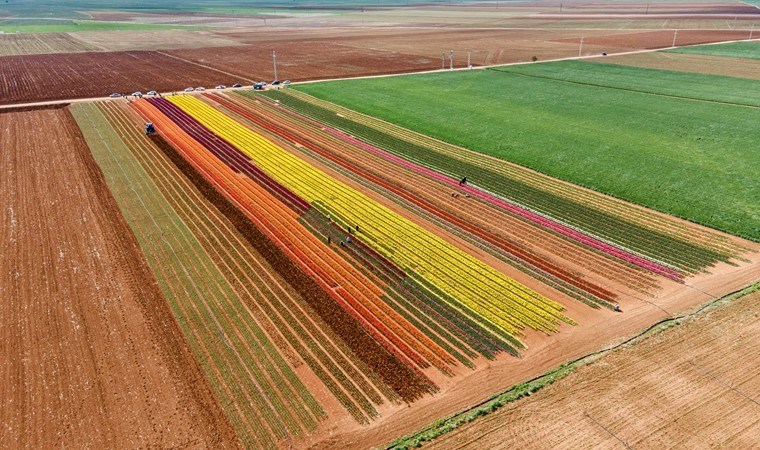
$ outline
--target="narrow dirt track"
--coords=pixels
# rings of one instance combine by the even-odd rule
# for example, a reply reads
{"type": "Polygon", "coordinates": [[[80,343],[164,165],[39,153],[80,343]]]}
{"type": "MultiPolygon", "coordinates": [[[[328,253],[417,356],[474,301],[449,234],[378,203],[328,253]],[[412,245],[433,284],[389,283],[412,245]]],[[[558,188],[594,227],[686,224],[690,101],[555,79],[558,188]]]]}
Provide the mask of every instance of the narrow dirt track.
{"type": "Polygon", "coordinates": [[[238,447],[237,440],[181,334],[129,228],[123,218],[67,109],[0,114],[0,159],[1,249],[0,268],[1,327],[0,363],[0,448],[76,447],[106,448],[165,447],[238,447]],[[34,132],[40,123],[46,124],[46,132],[34,132]]]}

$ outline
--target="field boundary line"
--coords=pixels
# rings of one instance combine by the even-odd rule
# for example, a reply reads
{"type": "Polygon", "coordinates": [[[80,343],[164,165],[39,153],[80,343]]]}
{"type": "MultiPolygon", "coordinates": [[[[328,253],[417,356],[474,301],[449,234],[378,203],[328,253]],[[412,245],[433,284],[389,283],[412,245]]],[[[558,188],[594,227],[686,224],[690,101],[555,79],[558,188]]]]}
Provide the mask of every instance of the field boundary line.
{"type": "Polygon", "coordinates": [[[424,442],[429,442],[481,416],[487,415],[501,407],[530,395],[549,385],[564,378],[576,369],[592,363],[606,354],[631,344],[635,344],[652,334],[657,334],[671,327],[693,318],[708,310],[719,307],[760,290],[760,278],[744,287],[728,293],[720,297],[715,297],[693,310],[674,317],[670,317],[659,320],[643,330],[619,343],[573,359],[522,383],[512,385],[502,392],[495,394],[472,406],[454,413],[436,421],[422,429],[397,439],[382,448],[389,450],[403,450],[418,447],[424,442]]]}
{"type": "MultiPolygon", "coordinates": [[[[528,78],[535,78],[548,80],[571,84],[593,87],[597,87],[627,92],[638,93],[648,95],[687,100],[718,104],[756,109],[760,109],[760,105],[752,105],[729,102],[716,100],[702,99],[692,97],[669,94],[665,94],[634,89],[611,86],[587,82],[569,80],[533,74],[528,74],[506,70],[500,70],[496,67],[491,67],[486,69],[491,71],[511,74],[528,78]]],[[[657,71],[662,69],[653,69],[657,71]]]]}

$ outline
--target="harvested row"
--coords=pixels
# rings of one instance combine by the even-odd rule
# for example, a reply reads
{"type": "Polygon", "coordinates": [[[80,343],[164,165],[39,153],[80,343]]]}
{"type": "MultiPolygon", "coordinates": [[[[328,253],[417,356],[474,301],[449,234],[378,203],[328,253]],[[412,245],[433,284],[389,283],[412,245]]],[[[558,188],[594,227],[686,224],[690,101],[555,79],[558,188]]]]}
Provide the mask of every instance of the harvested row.
{"type": "MultiPolygon", "coordinates": [[[[267,334],[259,319],[255,305],[264,302],[268,296],[283,298],[286,294],[270,273],[261,268],[237,269],[237,282],[229,263],[231,256],[220,253],[232,243],[223,244],[223,235],[208,232],[200,220],[201,213],[219,217],[218,213],[208,209],[203,213],[187,207],[182,195],[199,196],[186,185],[181,188],[166,182],[164,172],[153,167],[160,153],[154,146],[151,160],[145,151],[149,144],[133,124],[131,133],[125,133],[127,119],[106,111],[119,131],[115,131],[95,105],[77,106],[75,112],[91,148],[135,234],[186,338],[233,426],[246,446],[267,448],[277,442],[313,429],[325,417],[325,413],[267,334]]],[[[169,168],[164,157],[163,169],[169,168]]]]}
{"type": "Polygon", "coordinates": [[[345,223],[362,225],[362,237],[378,251],[396,263],[407,272],[427,281],[457,299],[458,304],[453,306],[477,312],[481,319],[495,324],[513,336],[526,326],[543,331],[556,330],[555,324],[569,320],[561,314],[562,306],[550,301],[499,273],[495,270],[371,200],[365,196],[332,178],[193,97],[180,96],[169,99],[208,127],[246,152],[265,171],[308,201],[321,203],[336,217],[345,223]]]}
{"type": "MultiPolygon", "coordinates": [[[[418,207],[470,234],[480,238],[482,243],[492,245],[505,252],[522,264],[516,264],[517,268],[534,269],[528,272],[535,277],[543,277],[548,284],[553,276],[563,284],[554,283],[555,287],[572,296],[580,295],[576,288],[588,294],[581,300],[594,304],[611,300],[615,294],[593,284],[553,262],[550,256],[543,257],[517,240],[534,239],[536,234],[545,234],[544,239],[553,235],[545,233],[539,228],[516,220],[511,223],[504,222],[510,217],[501,211],[475,199],[459,201],[451,200],[449,187],[405,167],[398,165],[359,146],[351,145],[323,131],[318,124],[314,124],[287,110],[241,97],[236,104],[221,95],[209,95],[213,100],[255,124],[290,142],[294,142],[359,176],[371,187],[378,187],[391,192],[418,207]],[[516,228],[522,232],[517,236],[512,234],[516,228]]],[[[616,271],[614,259],[595,263],[605,267],[604,272],[616,271]]],[[[600,259],[593,253],[584,251],[582,247],[576,246],[572,250],[583,253],[580,258],[600,259]]],[[[554,254],[561,255],[567,251],[554,248],[554,254]]],[[[579,259],[577,254],[569,258],[579,259]]],[[[647,272],[640,271],[639,277],[647,272]]]]}
{"type": "MultiPolygon", "coordinates": [[[[459,178],[465,172],[481,186],[541,214],[582,230],[589,236],[597,235],[619,246],[652,258],[652,264],[642,262],[642,266],[657,268],[657,261],[662,261],[687,273],[693,273],[717,262],[727,260],[739,250],[719,234],[706,231],[703,227],[689,226],[684,231],[682,223],[667,219],[641,208],[575,187],[511,164],[461,149],[363,115],[315,99],[300,93],[272,91],[265,94],[304,114],[342,130],[418,164],[442,172],[452,178],[459,178]],[[631,216],[635,217],[646,215],[651,222],[631,222],[631,216]],[[610,213],[608,204],[614,205],[623,211],[610,213]],[[555,193],[558,189],[564,192],[559,200],[555,193]],[[691,229],[695,230],[694,234],[688,234],[691,229]],[[633,213],[626,216],[626,210],[633,213]]],[[[668,269],[660,265],[659,273],[667,275],[668,269]]],[[[618,251],[606,248],[614,254],[618,251]]]]}
{"type": "Polygon", "coordinates": [[[372,370],[405,401],[411,401],[434,389],[429,381],[401,363],[405,358],[394,346],[382,346],[388,340],[352,308],[344,309],[338,306],[347,302],[348,297],[346,291],[334,284],[328,273],[337,274],[332,268],[318,265],[324,259],[316,251],[330,253],[317,243],[310,242],[311,247],[300,251],[301,243],[309,241],[307,233],[303,232],[293,212],[275,199],[264,189],[249,179],[238,175],[228,166],[209,154],[207,150],[149,103],[142,101],[133,104],[143,115],[156,123],[165,136],[190,164],[237,208],[245,214],[245,221],[235,220],[239,227],[244,227],[251,243],[293,286],[327,326],[340,336],[363,363],[372,370]],[[299,245],[287,246],[282,242],[294,242],[299,245]],[[328,281],[334,285],[335,289],[329,285],[328,281]]]}
{"type": "MultiPolygon", "coordinates": [[[[404,319],[394,312],[380,299],[383,286],[379,287],[363,277],[346,261],[329,251],[323,252],[328,248],[312,235],[304,236],[302,228],[292,221],[292,215],[289,221],[283,222],[278,231],[287,235],[292,228],[296,233],[284,240],[282,245],[299,248],[306,254],[314,254],[316,258],[300,262],[305,265],[317,265],[317,269],[329,275],[324,281],[333,288],[344,289],[349,295],[338,300],[349,303],[363,321],[369,323],[391,343],[397,347],[402,353],[421,368],[425,368],[430,364],[446,371],[446,362],[452,362],[451,356],[420,334],[419,330],[407,323],[404,319]]],[[[255,172],[252,164],[244,160],[244,156],[225,141],[220,139],[213,141],[209,132],[171,103],[162,99],[152,99],[151,103],[197,141],[212,145],[212,154],[224,156],[220,160],[234,171],[240,166],[247,172],[255,172]],[[234,165],[230,164],[230,159],[234,160],[234,165]]]]}

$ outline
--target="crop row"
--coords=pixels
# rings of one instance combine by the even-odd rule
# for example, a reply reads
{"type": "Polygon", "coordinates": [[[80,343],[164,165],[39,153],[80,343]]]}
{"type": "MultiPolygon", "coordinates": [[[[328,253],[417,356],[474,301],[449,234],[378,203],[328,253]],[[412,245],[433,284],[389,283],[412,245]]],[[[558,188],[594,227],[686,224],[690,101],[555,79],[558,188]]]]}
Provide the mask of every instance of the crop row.
{"type": "Polygon", "coordinates": [[[357,122],[324,107],[305,100],[310,98],[302,94],[285,94],[281,92],[272,92],[265,95],[275,98],[285,105],[362,140],[391,152],[406,160],[432,169],[443,174],[452,181],[465,174],[485,190],[497,194],[496,198],[545,225],[554,224],[555,231],[565,233],[570,239],[579,239],[586,244],[622,256],[649,269],[657,269],[660,274],[677,278],[681,276],[659,262],[673,266],[686,273],[693,273],[716,262],[729,259],[728,250],[714,247],[705,248],[698,242],[690,242],[658,230],[650,229],[591,204],[577,202],[570,198],[559,198],[553,193],[504,171],[496,171],[490,158],[465,158],[467,152],[461,150],[456,153],[426,146],[414,141],[415,134],[407,132],[410,138],[357,122]],[[651,258],[651,262],[645,263],[638,254],[651,258]]]}
{"type": "MultiPolygon", "coordinates": [[[[329,296],[329,302],[311,292],[305,297],[324,321],[345,338],[346,342],[403,398],[408,401],[429,390],[431,385],[420,375],[415,375],[414,370],[403,369],[388,352],[395,355],[411,367],[427,364],[421,353],[435,361],[434,355],[428,354],[427,347],[419,354],[405,342],[420,346],[413,338],[403,342],[400,337],[409,335],[397,322],[407,325],[402,320],[381,322],[376,314],[381,313],[376,306],[383,291],[310,233],[297,221],[298,215],[261,186],[249,178],[244,177],[214,156],[202,145],[187,134],[184,129],[147,102],[136,102],[135,106],[147,117],[156,123],[173,144],[193,166],[250,219],[263,234],[265,240],[274,242],[278,250],[271,256],[284,263],[281,253],[287,256],[286,260],[295,262],[298,271],[308,274],[307,279],[299,278],[299,283],[312,286],[311,290],[323,292],[329,296]],[[370,344],[362,333],[368,333],[386,348],[385,352],[372,339],[370,344]],[[399,373],[394,375],[389,369],[399,373]],[[365,331],[359,332],[357,326],[365,331]]],[[[158,103],[167,110],[169,105],[158,103]]],[[[181,112],[174,110],[172,114],[181,112]]]]}
{"type": "Polygon", "coordinates": [[[351,120],[395,137],[447,155],[463,161],[476,164],[509,178],[513,178],[568,201],[577,202],[592,208],[599,209],[620,218],[684,241],[691,242],[727,256],[733,255],[746,250],[726,237],[709,229],[673,219],[640,206],[625,202],[549,177],[545,175],[499,159],[485,156],[412,131],[302,93],[298,91],[288,91],[291,95],[324,108],[351,120]]]}
{"type": "Polygon", "coordinates": [[[476,312],[484,320],[494,323],[514,336],[525,326],[544,331],[555,330],[554,324],[569,320],[560,313],[562,307],[506,277],[492,268],[368,198],[359,192],[341,183],[194,97],[172,97],[171,101],[181,107],[215,133],[238,147],[254,160],[261,169],[311,203],[320,202],[335,216],[347,223],[361,225],[363,239],[376,250],[397,264],[411,275],[425,279],[457,300],[459,309],[466,308],[476,312]]]}
{"type": "MultiPolygon", "coordinates": [[[[418,208],[470,235],[480,238],[482,243],[496,248],[497,252],[505,252],[509,255],[508,262],[570,295],[594,305],[598,302],[607,302],[613,299],[615,294],[584,279],[580,276],[541,256],[525,246],[487,230],[479,222],[483,220],[494,220],[493,211],[488,212],[479,207],[480,202],[470,201],[468,209],[475,208],[478,215],[453,211],[436,199],[442,196],[423,196],[414,192],[421,185],[436,184],[417,170],[409,170],[363,149],[333,138],[315,125],[311,128],[308,122],[296,119],[295,114],[280,114],[283,109],[267,108],[260,103],[245,102],[243,107],[221,96],[213,95],[214,101],[268,131],[290,142],[298,143],[302,149],[307,149],[341,166],[352,174],[360,176],[370,188],[380,187],[393,193],[418,208]],[[413,173],[413,181],[406,185],[401,178],[405,172],[413,173]]],[[[438,192],[444,195],[443,190],[448,186],[438,183],[438,192]]],[[[424,189],[428,192],[437,187],[431,186],[424,189]]]]}
{"type": "MultiPolygon", "coordinates": [[[[336,272],[330,276],[335,290],[344,289],[351,294],[341,299],[348,302],[353,309],[363,317],[374,322],[374,327],[385,336],[408,357],[421,367],[426,367],[430,363],[444,370],[446,361],[450,356],[426,339],[413,327],[407,327],[407,323],[390,309],[378,296],[382,295],[382,291],[376,288],[374,292],[362,292],[376,286],[367,279],[363,279],[358,272],[354,271],[352,266],[334,254],[327,254],[333,258],[311,260],[306,264],[319,264],[320,260],[324,260],[328,263],[321,269],[325,271],[333,270],[336,272]],[[420,345],[415,344],[416,339],[420,345]]],[[[198,129],[192,118],[167,102],[157,99],[153,102],[163,112],[187,131],[198,134],[198,129]]],[[[217,140],[214,144],[217,149],[228,154],[239,153],[236,149],[223,140],[217,140]]],[[[308,237],[316,244],[324,245],[312,236],[308,237]]],[[[297,244],[304,240],[296,240],[297,244]]],[[[211,133],[205,130],[206,135],[211,133]]],[[[326,247],[315,246],[321,249],[326,247]]]]}
{"type": "MultiPolygon", "coordinates": [[[[230,258],[213,250],[223,248],[198,220],[200,213],[187,208],[180,187],[167,180],[163,169],[171,166],[164,164],[158,170],[150,154],[156,153],[137,128],[116,111],[103,108],[111,123],[96,106],[88,105],[75,110],[88,142],[123,212],[135,234],[185,336],[230,420],[248,447],[270,447],[277,441],[313,428],[325,413],[287,363],[247,304],[243,300],[246,296],[231,283],[219,282],[232,275],[221,262],[230,258]]],[[[246,275],[266,283],[267,273],[253,271],[246,275]]],[[[270,287],[277,290],[273,282],[270,287]]]]}

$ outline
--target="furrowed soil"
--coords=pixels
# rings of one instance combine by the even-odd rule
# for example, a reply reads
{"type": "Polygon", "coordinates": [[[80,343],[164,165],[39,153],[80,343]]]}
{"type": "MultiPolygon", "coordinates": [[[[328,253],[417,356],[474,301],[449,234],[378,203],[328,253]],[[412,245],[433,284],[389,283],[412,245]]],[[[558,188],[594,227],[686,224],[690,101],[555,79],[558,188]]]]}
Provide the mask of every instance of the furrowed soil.
{"type": "Polygon", "coordinates": [[[6,104],[78,98],[103,97],[113,93],[130,94],[135,91],[157,90],[162,92],[200,86],[212,87],[221,83],[229,85],[242,80],[213,69],[182,61],[157,52],[141,51],[137,52],[117,52],[83,53],[0,57],[0,104],[6,104]]]}
{"type": "Polygon", "coordinates": [[[79,131],[66,108],[0,114],[1,169],[0,186],[1,219],[0,297],[4,300],[0,309],[2,344],[0,348],[0,420],[4,425],[0,434],[0,448],[74,447],[127,448],[152,446],[169,447],[232,447],[239,443],[186,344],[166,302],[79,131]],[[42,123],[46,132],[35,132],[42,123]]]}
{"type": "Polygon", "coordinates": [[[756,344],[760,339],[760,292],[756,291],[725,306],[603,357],[554,384],[529,397],[507,405],[497,411],[458,428],[423,447],[434,449],[479,448],[611,448],[627,446],[631,448],[754,448],[760,440],[760,368],[757,364],[760,353],[756,344]]]}

